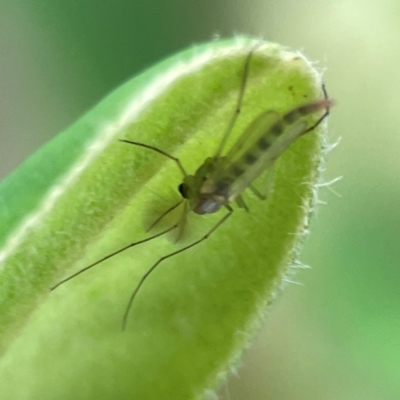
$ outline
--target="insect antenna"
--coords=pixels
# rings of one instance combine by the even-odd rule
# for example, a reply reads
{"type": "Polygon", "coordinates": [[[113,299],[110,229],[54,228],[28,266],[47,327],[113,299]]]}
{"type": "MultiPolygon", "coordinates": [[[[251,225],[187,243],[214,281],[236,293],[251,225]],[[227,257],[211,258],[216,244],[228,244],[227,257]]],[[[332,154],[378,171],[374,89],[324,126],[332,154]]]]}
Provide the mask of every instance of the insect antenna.
{"type": "Polygon", "coordinates": [[[119,139],[120,142],[122,142],[137,146],[146,148],[154,151],[174,161],[178,166],[184,176],[188,176],[184,168],[179,159],[164,151],[153,146],[148,145],[143,143],[132,141],[124,139],[119,139]]]}
{"type": "MultiPolygon", "coordinates": [[[[203,236],[199,239],[192,243],[178,250],[168,254],[160,258],[156,263],[151,266],[148,270],[142,277],[130,296],[125,312],[123,317],[122,330],[126,330],[127,321],[133,302],[137,294],[144,283],[151,273],[165,260],[176,255],[185,251],[199,244],[205,240],[227,220],[233,213],[233,209],[228,205],[226,205],[228,212],[224,217],[219,220],[215,226],[211,229],[203,236]]],[[[175,226],[169,230],[171,230],[177,226],[176,224],[175,226]]]]}
{"type": "Polygon", "coordinates": [[[128,245],[100,259],[86,267],[73,274],[57,283],[57,284],[50,288],[51,291],[55,289],[64,283],[79,275],[104,261],[113,257],[123,252],[128,249],[140,244],[150,241],[167,233],[177,228],[178,224],[175,224],[169,228],[157,234],[136,242],[131,243],[128,245]]]}

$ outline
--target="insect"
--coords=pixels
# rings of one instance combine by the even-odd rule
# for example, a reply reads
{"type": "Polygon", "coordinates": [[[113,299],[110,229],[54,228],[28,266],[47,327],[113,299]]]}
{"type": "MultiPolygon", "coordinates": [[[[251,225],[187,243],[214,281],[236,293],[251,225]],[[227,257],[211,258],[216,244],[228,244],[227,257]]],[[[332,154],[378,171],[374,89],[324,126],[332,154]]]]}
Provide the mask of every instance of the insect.
{"type": "Polygon", "coordinates": [[[150,229],[160,222],[164,217],[178,207],[183,205],[181,217],[174,225],[159,233],[128,245],[100,259],[61,281],[51,288],[51,291],[80,274],[130,248],[152,240],[176,229],[178,240],[183,232],[187,215],[191,211],[200,215],[217,213],[221,208],[225,208],[226,213],[207,233],[197,240],[181,248],[162,257],[147,270],[132,292],[125,310],[122,323],[122,330],[126,328],[129,313],[135,298],[141,287],[154,270],[164,261],[197,245],[205,240],[232,216],[233,211],[232,202],[242,209],[249,210],[241,194],[247,189],[251,190],[259,199],[265,200],[266,196],[259,192],[253,185],[254,180],[273,164],[278,157],[298,138],[313,130],[329,115],[329,111],[334,102],[328,98],[324,85],[322,89],[324,94],[324,99],[306,103],[294,108],[282,115],[272,110],[266,111],[257,117],[245,130],[226,155],[222,155],[227,141],[241,110],[251,59],[256,47],[247,54],[235,111],[230,120],[226,131],[216,152],[213,156],[206,159],[193,175],[187,174],[179,159],[155,147],[143,143],[122,139],[121,142],[145,148],[155,152],[174,161],[183,175],[183,182],[177,187],[182,199],[164,212],[153,222],[150,229]],[[310,125],[305,118],[319,112],[324,112],[314,124],[310,125]]]}

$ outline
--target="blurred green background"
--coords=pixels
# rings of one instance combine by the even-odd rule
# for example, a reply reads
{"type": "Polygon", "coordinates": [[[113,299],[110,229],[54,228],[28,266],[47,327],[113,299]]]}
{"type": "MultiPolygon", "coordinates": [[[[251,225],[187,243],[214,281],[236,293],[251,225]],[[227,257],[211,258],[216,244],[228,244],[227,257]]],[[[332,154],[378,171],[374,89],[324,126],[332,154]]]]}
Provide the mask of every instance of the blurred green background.
{"type": "Polygon", "coordinates": [[[329,204],[320,206],[300,261],[312,266],[312,270],[301,270],[295,278],[301,285],[289,284],[273,308],[235,376],[219,392],[225,400],[348,399],[400,399],[400,187],[398,178],[400,166],[400,72],[400,1],[326,0],[295,1],[289,0],[115,1],[1,0],[0,5],[0,178],[5,176],[38,147],[65,128],[117,86],[146,67],[191,44],[211,40],[215,35],[228,36],[237,33],[257,35],[302,51],[313,60],[319,60],[318,67],[326,68],[325,81],[330,94],[337,102],[329,122],[331,143],[341,137],[340,145],[329,155],[325,181],[344,175],[343,180],[333,186],[339,197],[327,189],[320,190],[320,197],[329,204]]]}

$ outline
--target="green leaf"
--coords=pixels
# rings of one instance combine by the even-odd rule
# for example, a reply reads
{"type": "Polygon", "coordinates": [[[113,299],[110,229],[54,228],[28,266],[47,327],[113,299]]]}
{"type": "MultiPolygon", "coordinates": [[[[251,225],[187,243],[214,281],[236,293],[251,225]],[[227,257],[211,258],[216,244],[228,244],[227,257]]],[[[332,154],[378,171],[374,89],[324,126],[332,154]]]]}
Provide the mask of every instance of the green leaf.
{"type": "MultiPolygon", "coordinates": [[[[141,277],[159,258],[183,246],[169,237],[161,237],[131,249],[97,266],[50,292],[49,288],[62,279],[121,247],[151,235],[145,232],[148,224],[180,198],[177,188],[183,177],[174,162],[152,151],[118,142],[123,138],[155,146],[179,158],[190,174],[209,156],[213,155],[234,111],[247,54],[260,41],[242,37],[193,47],[163,62],[124,84],[84,117],[31,157],[0,186],[1,247],[0,254],[0,324],[1,340],[0,385],[3,399],[185,399],[200,398],[218,385],[237,360],[259,325],[268,304],[273,300],[297,254],[298,245],[306,230],[313,202],[322,150],[322,126],[301,138],[284,153],[274,167],[273,186],[267,201],[260,201],[251,194],[245,196],[251,213],[240,209],[205,242],[162,263],[141,289],[133,305],[126,330],[121,330],[122,317],[129,297],[141,277]]],[[[320,77],[303,57],[267,41],[253,54],[241,114],[233,130],[228,147],[261,112],[272,109],[282,112],[322,96],[320,77]]],[[[201,237],[221,218],[223,212],[208,216],[189,215],[190,230],[184,244],[201,237]]]]}

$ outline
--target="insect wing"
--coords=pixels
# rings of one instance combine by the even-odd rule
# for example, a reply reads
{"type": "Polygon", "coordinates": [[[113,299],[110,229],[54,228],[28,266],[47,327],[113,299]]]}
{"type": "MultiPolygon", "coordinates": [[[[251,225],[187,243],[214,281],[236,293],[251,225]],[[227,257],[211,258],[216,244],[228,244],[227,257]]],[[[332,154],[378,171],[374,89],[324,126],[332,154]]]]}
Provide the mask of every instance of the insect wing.
{"type": "Polygon", "coordinates": [[[229,182],[227,186],[227,193],[223,194],[228,197],[230,202],[246,188],[241,189],[243,180],[239,180],[237,176],[232,176],[232,166],[248,172],[248,168],[252,168],[260,162],[259,157],[262,155],[259,151],[256,155],[253,149],[257,147],[257,143],[260,138],[266,137],[274,124],[282,118],[275,110],[268,110],[259,115],[245,130],[233,145],[227,154],[219,159],[218,167],[214,169],[208,177],[208,181],[214,185],[218,182],[229,182]],[[244,159],[245,153],[250,154],[254,154],[255,165],[249,165],[245,163],[244,159]],[[234,191],[235,195],[231,199],[232,189],[237,186],[240,188],[240,192],[234,191]]]}
{"type": "Polygon", "coordinates": [[[277,111],[269,110],[259,115],[246,129],[243,133],[234,144],[225,157],[226,157],[226,164],[231,165],[237,162],[242,159],[245,153],[253,147],[260,137],[264,136],[271,126],[277,121],[281,118],[277,111]]]}
{"type": "MultiPolygon", "coordinates": [[[[251,166],[246,169],[244,173],[233,182],[230,189],[229,194],[231,201],[239,195],[264,171],[273,164],[278,157],[298,138],[302,135],[307,128],[307,121],[303,119],[291,125],[287,126],[280,136],[276,138],[269,148],[265,151],[261,153],[257,161],[251,166]]],[[[270,133],[265,136],[266,140],[273,134],[270,133]]]]}

